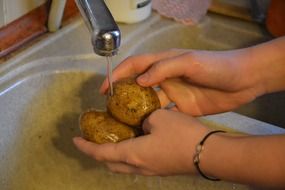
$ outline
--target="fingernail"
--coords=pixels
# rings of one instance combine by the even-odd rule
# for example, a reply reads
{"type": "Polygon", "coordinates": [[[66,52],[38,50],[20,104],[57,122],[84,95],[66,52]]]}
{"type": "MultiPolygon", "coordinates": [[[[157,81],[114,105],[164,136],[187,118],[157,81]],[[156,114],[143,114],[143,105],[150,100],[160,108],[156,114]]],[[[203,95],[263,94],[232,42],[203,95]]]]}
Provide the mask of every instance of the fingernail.
{"type": "Polygon", "coordinates": [[[102,89],[100,89],[99,92],[100,95],[104,95],[104,90],[102,89]]]}
{"type": "Polygon", "coordinates": [[[81,141],[81,137],[73,137],[73,142],[77,142],[81,141]]]}
{"type": "Polygon", "coordinates": [[[149,75],[150,74],[146,73],[144,74],[139,77],[138,78],[138,83],[143,84],[147,83],[147,82],[149,79],[149,75]]]}
{"type": "Polygon", "coordinates": [[[99,91],[100,95],[105,95],[106,94],[106,90],[102,89],[99,91]]]}

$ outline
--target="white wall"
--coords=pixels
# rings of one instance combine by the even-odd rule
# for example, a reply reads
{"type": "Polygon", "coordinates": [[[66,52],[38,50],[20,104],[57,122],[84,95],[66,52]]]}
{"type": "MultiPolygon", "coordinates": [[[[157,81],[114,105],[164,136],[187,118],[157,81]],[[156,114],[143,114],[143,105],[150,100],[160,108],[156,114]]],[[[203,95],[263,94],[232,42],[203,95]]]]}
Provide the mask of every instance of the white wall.
{"type": "Polygon", "coordinates": [[[43,4],[46,0],[0,0],[0,27],[5,25],[13,21],[27,13],[37,7],[43,4]]]}
{"type": "Polygon", "coordinates": [[[0,27],[4,25],[4,0],[0,0],[0,27]]]}

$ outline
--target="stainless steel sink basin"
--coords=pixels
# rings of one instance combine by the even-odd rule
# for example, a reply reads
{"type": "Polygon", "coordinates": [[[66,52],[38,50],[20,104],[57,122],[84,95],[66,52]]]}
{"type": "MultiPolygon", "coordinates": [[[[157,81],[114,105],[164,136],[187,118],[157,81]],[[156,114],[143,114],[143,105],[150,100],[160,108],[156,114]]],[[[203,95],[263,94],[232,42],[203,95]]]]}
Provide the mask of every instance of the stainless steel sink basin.
{"type": "MultiPolygon", "coordinates": [[[[105,59],[94,55],[88,39],[88,33],[81,20],[77,20],[59,32],[30,48],[0,67],[0,189],[6,190],[31,189],[102,189],[106,190],[137,189],[227,189],[235,188],[240,189],[252,189],[251,187],[225,182],[210,182],[199,177],[185,176],[179,176],[163,178],[116,174],[111,173],[101,164],[87,157],[74,148],[72,137],[80,135],[78,128],[78,118],[81,112],[91,107],[100,108],[105,108],[105,97],[98,94],[98,89],[105,75],[105,59]]],[[[238,31],[234,34],[230,32],[235,24],[230,25],[220,17],[208,16],[198,27],[185,27],[168,20],[162,19],[157,15],[153,15],[150,19],[142,23],[134,25],[121,25],[123,36],[123,42],[120,54],[114,60],[116,64],[130,54],[161,50],[175,47],[180,48],[227,49],[246,46],[265,39],[258,27],[250,24],[244,32],[238,31]],[[224,35],[231,33],[229,38],[217,39],[220,31],[224,35]],[[239,39],[232,39],[240,33],[245,36],[243,41],[239,39]]],[[[269,134],[284,133],[285,130],[266,123],[251,119],[234,113],[229,112],[222,114],[199,118],[211,128],[222,128],[229,131],[253,134],[269,134]]],[[[230,21],[235,22],[238,27],[244,25],[236,21],[230,21]]]]}
{"type": "Polygon", "coordinates": [[[254,101],[235,110],[235,112],[249,117],[275,125],[280,127],[285,128],[285,119],[284,115],[285,105],[285,92],[278,92],[280,93],[269,94],[258,98],[254,101]]]}
{"type": "Polygon", "coordinates": [[[172,48],[179,48],[211,50],[223,50],[241,48],[256,44],[269,39],[261,27],[252,23],[245,22],[229,18],[222,17],[217,15],[210,15],[205,18],[203,22],[198,25],[192,26],[183,26],[177,23],[173,23],[169,20],[163,20],[158,24],[153,24],[148,34],[147,31],[137,43],[137,48],[133,51],[136,53],[140,53],[155,52],[165,50],[172,48]]]}

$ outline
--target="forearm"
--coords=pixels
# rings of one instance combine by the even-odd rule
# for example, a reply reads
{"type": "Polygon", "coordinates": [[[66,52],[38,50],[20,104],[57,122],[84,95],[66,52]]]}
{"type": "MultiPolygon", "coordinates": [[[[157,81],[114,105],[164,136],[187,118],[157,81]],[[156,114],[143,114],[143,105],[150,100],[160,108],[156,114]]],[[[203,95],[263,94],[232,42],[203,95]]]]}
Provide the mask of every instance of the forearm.
{"type": "Polygon", "coordinates": [[[259,186],[266,186],[285,187],[285,163],[284,165],[285,157],[285,136],[247,136],[239,137],[216,135],[214,135],[207,140],[204,150],[201,155],[201,169],[210,176],[214,176],[222,179],[237,182],[259,186]]]}
{"type": "Polygon", "coordinates": [[[246,62],[247,66],[245,71],[249,77],[256,76],[258,79],[259,85],[264,89],[264,93],[270,93],[285,90],[285,37],[281,37],[274,40],[245,49],[247,59],[246,62]]]}

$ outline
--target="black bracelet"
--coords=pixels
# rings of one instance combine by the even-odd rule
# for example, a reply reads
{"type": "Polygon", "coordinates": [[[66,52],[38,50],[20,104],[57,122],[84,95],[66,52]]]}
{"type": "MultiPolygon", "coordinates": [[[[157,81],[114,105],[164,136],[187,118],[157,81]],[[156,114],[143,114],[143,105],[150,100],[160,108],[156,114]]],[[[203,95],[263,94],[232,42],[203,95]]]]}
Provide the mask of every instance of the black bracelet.
{"type": "Polygon", "coordinates": [[[201,170],[199,166],[200,160],[200,153],[202,152],[203,148],[203,146],[205,142],[208,138],[211,135],[215,133],[220,133],[218,132],[225,133],[225,131],[219,130],[215,130],[217,131],[212,131],[207,134],[196,147],[196,153],[195,153],[193,161],[195,166],[197,170],[201,176],[208,180],[215,181],[220,181],[220,179],[212,177],[206,176],[201,170]]]}

